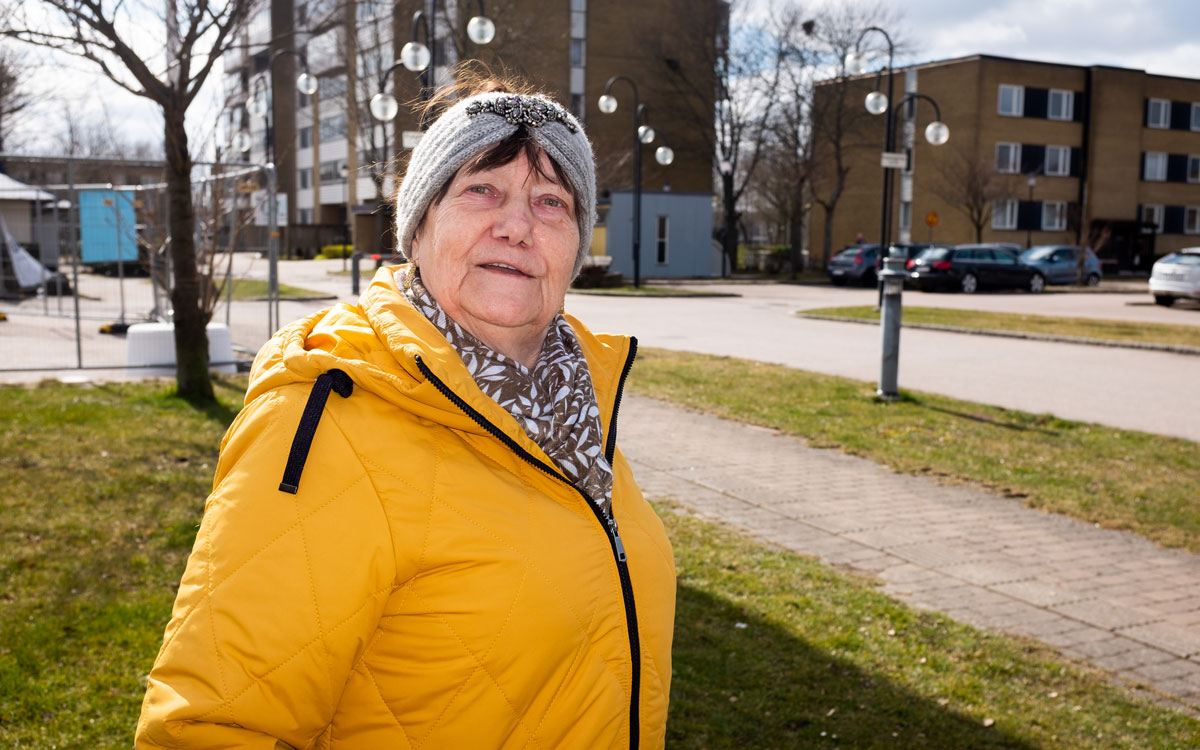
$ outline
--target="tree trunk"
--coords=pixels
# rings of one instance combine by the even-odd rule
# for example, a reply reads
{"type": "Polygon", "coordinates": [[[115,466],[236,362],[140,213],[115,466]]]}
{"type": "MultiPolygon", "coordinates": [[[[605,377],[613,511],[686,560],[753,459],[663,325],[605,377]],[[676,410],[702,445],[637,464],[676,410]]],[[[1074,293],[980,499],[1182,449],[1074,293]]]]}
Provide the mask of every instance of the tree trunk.
{"type": "Polygon", "coordinates": [[[822,205],[825,214],[824,218],[822,254],[822,268],[827,268],[831,256],[832,240],[833,218],[836,203],[828,205],[822,205]]]}
{"type": "Polygon", "coordinates": [[[738,241],[738,214],[736,210],[736,199],[734,195],[733,174],[722,174],[722,181],[724,212],[724,226],[723,251],[726,261],[723,270],[722,277],[731,275],[736,268],[736,264],[738,241]]]}
{"type": "Polygon", "coordinates": [[[174,100],[163,105],[168,192],[170,249],[173,271],[172,298],[178,394],[191,402],[210,402],[215,400],[209,372],[208,343],[206,327],[208,321],[199,304],[200,285],[194,246],[194,211],[190,185],[191,161],[185,127],[185,108],[181,102],[174,100]]]}
{"type": "Polygon", "coordinates": [[[975,231],[975,241],[977,244],[982,242],[982,223],[977,223],[974,225],[975,231]]]}

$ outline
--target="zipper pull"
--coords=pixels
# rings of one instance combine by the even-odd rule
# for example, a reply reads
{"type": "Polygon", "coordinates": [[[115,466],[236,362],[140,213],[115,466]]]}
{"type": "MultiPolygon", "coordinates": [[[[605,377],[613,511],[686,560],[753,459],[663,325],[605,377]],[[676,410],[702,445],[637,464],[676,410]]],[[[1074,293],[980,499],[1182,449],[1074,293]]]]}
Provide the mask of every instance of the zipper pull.
{"type": "Polygon", "coordinates": [[[608,524],[610,528],[611,535],[613,538],[617,552],[617,559],[621,562],[626,562],[627,558],[626,551],[618,531],[617,523],[614,517],[610,515],[608,519],[608,524]]]}

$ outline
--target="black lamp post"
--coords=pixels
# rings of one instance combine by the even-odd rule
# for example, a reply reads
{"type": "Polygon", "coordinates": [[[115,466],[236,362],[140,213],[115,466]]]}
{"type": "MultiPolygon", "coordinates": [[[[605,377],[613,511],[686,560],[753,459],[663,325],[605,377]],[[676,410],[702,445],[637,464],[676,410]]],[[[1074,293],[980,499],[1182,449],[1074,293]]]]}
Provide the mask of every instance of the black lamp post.
{"type": "MultiPolygon", "coordinates": [[[[858,75],[866,72],[865,58],[859,52],[863,38],[872,31],[882,34],[886,40],[888,49],[887,76],[887,91],[886,96],[877,90],[868,95],[866,99],[866,107],[873,115],[888,112],[888,106],[894,99],[894,44],[889,34],[882,28],[872,25],[861,32],[855,44],[855,51],[847,55],[845,65],[847,72],[858,75]]],[[[876,262],[877,271],[881,269],[884,255],[888,252],[890,229],[891,182],[891,170],[885,166],[883,173],[881,195],[880,241],[876,262]]],[[[885,117],[884,130],[883,151],[888,154],[894,150],[894,128],[893,119],[890,113],[885,117]]],[[[879,292],[878,308],[882,301],[883,288],[877,274],[877,284],[879,292]]]]}
{"type": "MultiPolygon", "coordinates": [[[[633,276],[635,288],[640,288],[640,259],[642,175],[641,162],[641,146],[653,142],[656,135],[654,130],[648,123],[646,105],[640,102],[636,83],[629,77],[620,74],[610,77],[598,102],[599,110],[606,115],[616,111],[618,107],[617,99],[610,94],[613,85],[620,79],[628,83],[633,92],[632,145],[634,180],[633,219],[633,276]]],[[[672,163],[674,158],[674,151],[665,145],[656,149],[655,157],[659,164],[666,166],[672,163]]]]}

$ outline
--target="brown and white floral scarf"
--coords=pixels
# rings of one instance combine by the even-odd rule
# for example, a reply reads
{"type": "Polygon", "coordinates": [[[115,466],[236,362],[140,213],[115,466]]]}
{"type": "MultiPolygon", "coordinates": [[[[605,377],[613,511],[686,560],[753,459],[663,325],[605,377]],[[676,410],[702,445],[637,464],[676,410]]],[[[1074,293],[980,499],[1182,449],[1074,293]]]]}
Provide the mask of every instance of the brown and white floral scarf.
{"type": "Polygon", "coordinates": [[[552,320],[538,361],[532,370],[488,346],[464,329],[446,313],[421,282],[419,273],[411,263],[396,273],[396,280],[406,299],[440,331],[459,355],[482,392],[510,413],[530,438],[542,448],[569,480],[584,491],[606,515],[610,513],[613,478],[611,467],[605,457],[597,402],[587,363],[573,331],[560,313],[552,320]]]}

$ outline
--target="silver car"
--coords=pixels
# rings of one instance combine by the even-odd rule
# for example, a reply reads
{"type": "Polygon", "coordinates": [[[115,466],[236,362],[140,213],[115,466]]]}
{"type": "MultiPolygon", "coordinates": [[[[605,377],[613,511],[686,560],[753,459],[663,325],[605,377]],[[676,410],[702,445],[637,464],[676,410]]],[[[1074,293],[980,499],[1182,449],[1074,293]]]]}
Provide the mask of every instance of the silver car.
{"type": "Polygon", "coordinates": [[[1182,249],[1167,255],[1155,262],[1149,282],[1150,290],[1157,304],[1170,307],[1178,299],[1189,299],[1200,300],[1200,246],[1182,249]]]}
{"type": "Polygon", "coordinates": [[[1082,281],[1088,286],[1098,286],[1102,277],[1101,265],[1093,250],[1073,245],[1043,245],[1033,247],[1020,254],[1020,261],[1039,270],[1049,284],[1074,284],[1080,280],[1080,254],[1083,254],[1082,271],[1082,281]]]}

